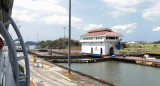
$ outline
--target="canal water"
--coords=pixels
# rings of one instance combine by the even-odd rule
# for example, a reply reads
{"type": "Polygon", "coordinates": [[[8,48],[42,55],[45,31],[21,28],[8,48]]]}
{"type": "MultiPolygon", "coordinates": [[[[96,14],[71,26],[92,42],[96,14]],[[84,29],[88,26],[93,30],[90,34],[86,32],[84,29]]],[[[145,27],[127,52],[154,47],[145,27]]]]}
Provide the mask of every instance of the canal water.
{"type": "MultiPolygon", "coordinates": [[[[107,62],[93,63],[72,63],[71,66],[72,68],[85,73],[105,80],[109,81],[113,83],[115,83],[121,86],[160,86],[160,68],[153,67],[140,65],[136,64],[123,62],[117,61],[105,61],[107,62]]],[[[62,65],[67,66],[68,64],[63,63],[62,65]]]]}

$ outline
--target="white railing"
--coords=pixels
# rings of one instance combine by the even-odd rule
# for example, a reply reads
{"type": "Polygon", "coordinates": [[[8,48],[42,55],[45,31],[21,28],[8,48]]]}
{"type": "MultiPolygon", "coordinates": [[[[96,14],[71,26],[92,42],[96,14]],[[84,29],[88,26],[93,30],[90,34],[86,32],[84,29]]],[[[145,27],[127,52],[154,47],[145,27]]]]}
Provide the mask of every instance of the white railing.
{"type": "Polygon", "coordinates": [[[80,42],[108,42],[106,41],[115,42],[119,40],[120,39],[99,39],[95,40],[80,40],[80,42]]]}

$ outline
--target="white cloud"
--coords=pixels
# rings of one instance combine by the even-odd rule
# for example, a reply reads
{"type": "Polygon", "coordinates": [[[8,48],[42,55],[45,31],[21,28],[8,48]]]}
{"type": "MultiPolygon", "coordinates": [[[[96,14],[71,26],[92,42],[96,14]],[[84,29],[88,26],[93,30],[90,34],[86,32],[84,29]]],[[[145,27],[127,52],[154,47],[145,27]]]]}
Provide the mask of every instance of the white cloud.
{"type": "Polygon", "coordinates": [[[114,26],[111,28],[113,31],[120,32],[130,33],[134,32],[134,29],[138,26],[136,25],[138,24],[134,23],[132,24],[118,25],[114,26]]]}
{"type": "Polygon", "coordinates": [[[109,7],[115,9],[115,11],[109,12],[107,13],[115,17],[122,15],[126,13],[131,13],[136,12],[136,6],[141,3],[145,1],[150,1],[148,0],[104,0],[105,3],[106,1],[107,7],[109,7]]]}
{"type": "Polygon", "coordinates": [[[160,2],[156,2],[154,3],[158,3],[151,8],[145,9],[143,11],[143,15],[142,13],[143,18],[151,21],[155,21],[160,20],[160,2]]]}
{"type": "Polygon", "coordinates": [[[67,11],[63,6],[59,5],[61,2],[61,0],[15,0],[14,4],[13,13],[12,11],[12,16],[13,16],[15,20],[20,21],[31,22],[35,20],[38,21],[42,20],[42,19],[47,17],[48,16],[55,14],[57,15],[61,14],[62,15],[66,15],[67,13],[67,11]]]}
{"type": "Polygon", "coordinates": [[[153,31],[160,31],[160,27],[156,27],[151,30],[153,31]]]}
{"type": "MultiPolygon", "coordinates": [[[[47,24],[53,24],[64,25],[68,25],[69,17],[64,15],[52,15],[54,16],[49,16],[43,19],[45,20],[47,24]]],[[[81,24],[82,20],[82,19],[72,16],[71,18],[72,22],[72,26],[75,27],[77,27],[80,22],[81,24]]]]}
{"type": "Polygon", "coordinates": [[[44,12],[42,13],[46,12],[59,13],[67,14],[67,10],[62,6],[59,5],[59,4],[61,0],[15,0],[15,2],[14,2],[16,6],[19,6],[28,10],[39,11],[44,12]]]}
{"type": "Polygon", "coordinates": [[[53,16],[49,16],[43,19],[45,20],[47,24],[67,24],[68,20],[67,16],[63,16],[62,14],[62,16],[54,15],[53,16]]]}
{"type": "MultiPolygon", "coordinates": [[[[68,25],[69,17],[68,19],[68,14],[67,10],[64,5],[61,4],[65,1],[61,0],[15,0],[14,8],[12,16],[13,16],[15,20],[20,21],[29,22],[33,22],[34,20],[40,22],[46,23],[46,24],[63,25],[68,25]]],[[[80,24],[82,21],[83,20],[77,17],[73,16],[72,17],[72,26],[79,29],[80,25],[80,24]]]]}
{"type": "Polygon", "coordinates": [[[101,24],[90,24],[86,26],[82,29],[88,31],[89,30],[102,28],[104,26],[101,24]]]}
{"type": "Polygon", "coordinates": [[[34,19],[40,15],[36,13],[31,13],[27,10],[13,10],[12,14],[13,18],[19,21],[21,21],[30,22],[36,20],[34,19]]]}

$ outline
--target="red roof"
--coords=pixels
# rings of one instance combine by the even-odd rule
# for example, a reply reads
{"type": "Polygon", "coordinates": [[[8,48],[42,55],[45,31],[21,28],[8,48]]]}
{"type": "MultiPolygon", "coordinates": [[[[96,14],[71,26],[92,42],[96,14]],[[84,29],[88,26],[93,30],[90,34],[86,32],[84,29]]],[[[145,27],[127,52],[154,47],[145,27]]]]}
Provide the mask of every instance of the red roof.
{"type": "Polygon", "coordinates": [[[99,29],[88,31],[89,32],[81,36],[90,36],[99,35],[112,36],[122,36],[124,35],[111,31],[111,29],[107,28],[102,28],[104,29],[99,29]]]}
{"type": "Polygon", "coordinates": [[[107,31],[111,31],[111,29],[107,28],[104,28],[102,29],[91,30],[87,32],[89,33],[96,32],[107,31]]]}

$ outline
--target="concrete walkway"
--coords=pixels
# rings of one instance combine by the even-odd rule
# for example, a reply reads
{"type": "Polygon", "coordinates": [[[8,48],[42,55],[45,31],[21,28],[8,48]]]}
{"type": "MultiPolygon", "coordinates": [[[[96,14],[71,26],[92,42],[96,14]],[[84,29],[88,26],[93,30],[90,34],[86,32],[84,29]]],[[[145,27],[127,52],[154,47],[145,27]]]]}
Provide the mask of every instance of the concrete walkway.
{"type": "MultiPolygon", "coordinates": [[[[43,63],[43,67],[35,67],[33,61],[33,56],[31,55],[29,55],[30,67],[31,80],[38,86],[109,86],[109,85],[102,83],[87,77],[83,76],[82,76],[79,74],[73,73],[72,71],[72,74],[68,74],[66,70],[55,65],[45,61],[41,59],[40,59],[37,61],[43,63]]],[[[23,64],[24,63],[22,59],[21,64],[23,64]]]]}
{"type": "Polygon", "coordinates": [[[8,56],[8,52],[4,52],[3,54],[1,49],[0,52],[0,86],[15,86],[14,78],[12,70],[10,61],[8,56]]]}

